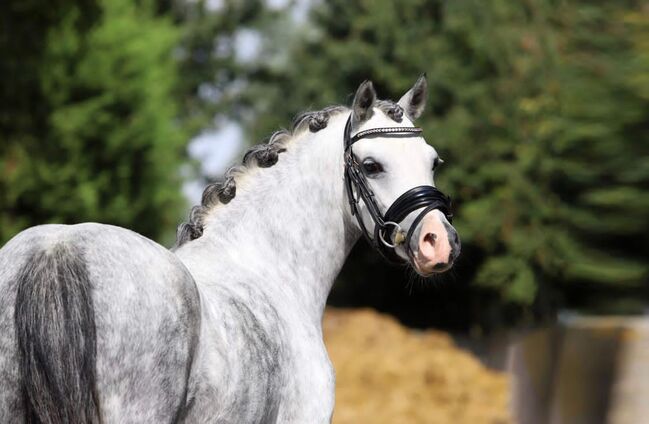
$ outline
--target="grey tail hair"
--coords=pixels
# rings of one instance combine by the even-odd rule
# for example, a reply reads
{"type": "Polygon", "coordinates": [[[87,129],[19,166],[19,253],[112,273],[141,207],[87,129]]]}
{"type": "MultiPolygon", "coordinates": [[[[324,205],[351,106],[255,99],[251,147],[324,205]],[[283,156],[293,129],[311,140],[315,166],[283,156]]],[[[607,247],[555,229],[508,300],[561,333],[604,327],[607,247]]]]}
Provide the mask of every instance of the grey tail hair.
{"type": "Polygon", "coordinates": [[[18,276],[14,318],[22,380],[22,395],[27,423],[59,424],[68,423],[100,423],[99,401],[96,389],[96,337],[95,318],[88,271],[81,252],[75,247],[60,243],[47,249],[34,249],[18,276]]]}

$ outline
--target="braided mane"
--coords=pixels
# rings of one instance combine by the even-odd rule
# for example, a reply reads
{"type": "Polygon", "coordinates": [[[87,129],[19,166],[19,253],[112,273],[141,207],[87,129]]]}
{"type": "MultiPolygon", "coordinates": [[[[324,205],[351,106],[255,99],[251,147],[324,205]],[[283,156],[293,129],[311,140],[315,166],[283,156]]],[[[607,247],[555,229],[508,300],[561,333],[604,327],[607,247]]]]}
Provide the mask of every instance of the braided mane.
{"type": "MultiPolygon", "coordinates": [[[[203,192],[200,205],[193,206],[190,211],[187,222],[181,223],[177,230],[175,248],[202,236],[204,227],[204,220],[208,211],[218,204],[227,204],[236,196],[236,180],[250,169],[257,168],[268,168],[277,163],[279,154],[286,151],[288,145],[297,133],[307,129],[313,133],[324,129],[328,124],[330,117],[348,110],[344,105],[333,105],[318,111],[309,111],[301,113],[293,120],[290,130],[279,130],[272,134],[266,142],[252,147],[243,156],[242,164],[233,166],[226,171],[222,181],[217,182],[207,185],[203,192]]],[[[404,110],[397,104],[388,100],[378,100],[375,106],[396,122],[402,122],[404,110]]]]}
{"type": "Polygon", "coordinates": [[[345,106],[333,105],[318,111],[310,111],[299,114],[293,121],[290,130],[283,129],[275,132],[263,143],[252,147],[245,153],[241,164],[233,166],[226,171],[222,181],[208,184],[203,192],[200,205],[193,206],[188,217],[188,222],[181,223],[177,229],[175,249],[187,242],[198,238],[202,235],[204,226],[204,219],[208,211],[218,204],[227,204],[236,196],[236,178],[245,174],[249,170],[255,168],[268,168],[277,163],[279,154],[286,151],[288,145],[297,133],[307,129],[313,133],[325,128],[331,116],[349,110],[345,106]]]}

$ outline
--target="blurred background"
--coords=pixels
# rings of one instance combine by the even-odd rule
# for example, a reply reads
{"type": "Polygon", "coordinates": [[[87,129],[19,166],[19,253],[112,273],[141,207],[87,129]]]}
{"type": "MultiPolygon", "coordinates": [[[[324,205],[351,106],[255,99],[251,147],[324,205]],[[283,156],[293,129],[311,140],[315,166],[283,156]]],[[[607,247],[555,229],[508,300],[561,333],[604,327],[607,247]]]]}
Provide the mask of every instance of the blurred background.
{"type": "Polygon", "coordinates": [[[128,227],[171,247],[176,229],[208,181],[218,180],[244,149],[289,123],[298,112],[349,102],[359,82],[371,78],[382,98],[398,99],[424,71],[430,84],[429,107],[418,123],[446,163],[436,175],[437,186],[453,197],[456,227],[462,239],[463,253],[452,273],[424,282],[402,268],[387,266],[362,240],[354,249],[330,297],[332,308],[325,323],[328,345],[338,371],[339,391],[335,422],[508,422],[513,417],[522,422],[637,422],[616,403],[621,394],[623,375],[649,375],[646,317],[649,311],[649,10],[647,1],[364,0],[5,0],[0,3],[0,245],[23,229],[37,224],[95,221],[128,227]],[[591,397],[565,400],[569,393],[583,392],[577,381],[603,388],[591,397]],[[602,359],[580,374],[572,371],[590,355],[602,359]],[[580,406],[600,405],[590,416],[580,406]],[[586,378],[606,369],[596,383],[586,378]],[[633,349],[645,357],[626,360],[633,349]],[[378,392],[394,394],[389,400],[376,397],[378,392]]]}

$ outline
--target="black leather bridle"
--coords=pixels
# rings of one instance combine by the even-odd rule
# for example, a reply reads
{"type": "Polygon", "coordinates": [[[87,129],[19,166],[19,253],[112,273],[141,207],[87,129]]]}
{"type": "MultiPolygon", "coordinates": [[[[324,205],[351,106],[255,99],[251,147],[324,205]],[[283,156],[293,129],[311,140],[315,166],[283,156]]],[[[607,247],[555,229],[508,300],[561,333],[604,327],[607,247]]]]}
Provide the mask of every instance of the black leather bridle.
{"type": "Polygon", "coordinates": [[[391,262],[400,263],[405,261],[395,251],[396,247],[405,243],[408,255],[412,256],[410,241],[417,226],[426,214],[432,210],[437,209],[444,213],[448,220],[452,222],[451,205],[451,199],[436,188],[430,185],[424,185],[412,188],[397,198],[387,210],[385,214],[382,214],[360,164],[356,159],[352,147],[355,142],[363,138],[374,135],[388,136],[420,135],[423,130],[417,127],[383,127],[360,131],[351,137],[351,113],[344,130],[344,140],[345,184],[352,215],[356,216],[357,221],[364,235],[370,244],[391,262]],[[375,225],[373,237],[371,236],[360,214],[359,203],[362,198],[375,225]],[[407,233],[402,230],[400,224],[409,214],[423,208],[414,220],[407,233]]]}

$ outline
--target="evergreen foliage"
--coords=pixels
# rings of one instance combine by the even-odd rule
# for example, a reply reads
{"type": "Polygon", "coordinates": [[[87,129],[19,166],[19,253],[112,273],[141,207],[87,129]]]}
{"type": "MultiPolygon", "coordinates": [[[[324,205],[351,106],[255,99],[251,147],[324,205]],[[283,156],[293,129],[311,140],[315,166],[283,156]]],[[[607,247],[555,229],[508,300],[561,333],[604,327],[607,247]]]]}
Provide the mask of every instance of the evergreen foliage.
{"type": "Polygon", "coordinates": [[[540,319],[560,305],[607,312],[633,312],[646,307],[649,290],[649,139],[649,15],[641,0],[611,2],[536,0],[521,2],[462,0],[447,2],[439,0],[326,0],[314,3],[309,19],[299,27],[291,26],[290,10],[272,9],[264,1],[98,0],[9,0],[0,3],[0,244],[27,226],[51,222],[99,221],[124,226],[159,240],[172,235],[182,208],[179,173],[187,140],[223,115],[243,123],[253,141],[258,141],[301,110],[348,102],[361,80],[372,79],[382,97],[396,99],[425,71],[431,88],[429,108],[418,123],[446,162],[435,177],[440,188],[454,197],[456,225],[463,241],[463,255],[443,289],[437,283],[408,281],[400,269],[388,268],[360,242],[331,298],[335,303],[349,305],[371,304],[416,325],[437,324],[467,328],[478,322],[488,328],[521,318],[540,319]],[[240,59],[238,39],[250,35],[267,39],[254,59],[240,59]]]}
{"type": "Polygon", "coordinates": [[[218,2],[212,2],[204,0],[188,1],[182,0],[158,0],[158,10],[160,14],[170,15],[181,32],[180,40],[175,51],[181,77],[176,88],[175,95],[181,103],[180,118],[184,127],[194,135],[203,130],[216,126],[219,119],[225,117],[242,121],[242,106],[248,103],[242,88],[251,83],[249,60],[254,61],[266,56],[268,52],[261,52],[254,58],[240,58],[241,39],[247,37],[249,43],[260,42],[263,35],[274,32],[279,21],[285,18],[285,10],[268,8],[264,0],[226,0],[218,2]]]}
{"type": "Polygon", "coordinates": [[[3,31],[0,41],[2,98],[0,113],[0,244],[25,227],[49,222],[66,223],[97,221],[125,226],[153,238],[172,233],[182,202],[178,170],[186,138],[174,120],[178,111],[172,93],[177,81],[176,65],[171,54],[179,39],[179,32],[169,19],[156,16],[150,3],[125,0],[109,0],[42,3],[38,1],[9,1],[2,4],[3,31]]]}
{"type": "MultiPolygon", "coordinates": [[[[647,32],[649,17],[641,2],[565,2],[550,0],[519,2],[462,0],[449,2],[435,0],[359,1],[329,0],[315,6],[309,23],[282,67],[259,64],[258,74],[268,85],[250,88],[257,98],[265,98],[255,109],[255,139],[306,106],[345,102],[361,80],[371,79],[384,97],[398,98],[422,71],[427,73],[432,90],[430,107],[418,123],[424,128],[426,138],[447,162],[435,179],[442,190],[454,196],[457,227],[463,241],[463,258],[456,267],[457,283],[464,289],[452,300],[468,317],[466,323],[476,320],[496,324],[531,310],[538,318],[558,305],[627,312],[640,310],[646,303],[648,277],[649,173],[647,81],[647,32]]],[[[332,298],[341,304],[369,303],[393,311],[395,278],[402,280],[402,275],[368,263],[379,259],[358,251],[346,274],[370,282],[349,288],[352,278],[344,278],[332,298]]],[[[441,306],[430,298],[440,294],[424,290],[429,301],[405,300],[406,304],[417,305],[423,315],[435,314],[423,309],[441,306]]]]}

